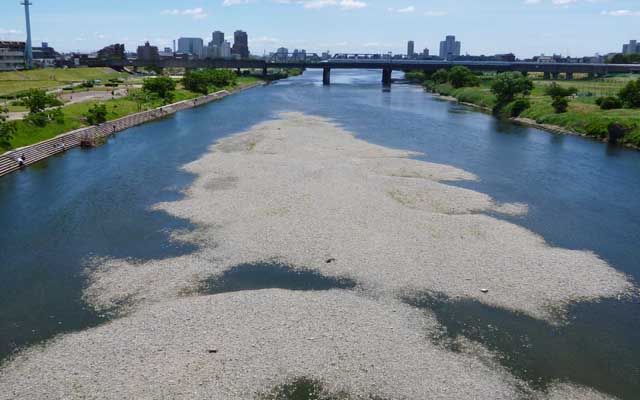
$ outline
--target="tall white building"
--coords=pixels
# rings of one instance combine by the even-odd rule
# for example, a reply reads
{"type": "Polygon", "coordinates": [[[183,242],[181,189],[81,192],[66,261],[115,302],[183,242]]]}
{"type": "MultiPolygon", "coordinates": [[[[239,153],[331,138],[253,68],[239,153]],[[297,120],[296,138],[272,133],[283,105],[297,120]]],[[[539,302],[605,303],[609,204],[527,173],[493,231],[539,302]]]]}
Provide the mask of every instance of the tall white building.
{"type": "Polygon", "coordinates": [[[25,69],[25,42],[4,41],[0,41],[0,71],[8,71],[25,69]]]}
{"type": "Polygon", "coordinates": [[[204,46],[202,38],[178,38],[178,53],[189,54],[198,58],[202,58],[206,55],[204,50],[204,46]]]}
{"type": "Polygon", "coordinates": [[[449,34],[444,41],[440,42],[440,52],[439,54],[441,58],[449,59],[460,56],[461,52],[461,42],[456,40],[455,36],[449,34]]]}

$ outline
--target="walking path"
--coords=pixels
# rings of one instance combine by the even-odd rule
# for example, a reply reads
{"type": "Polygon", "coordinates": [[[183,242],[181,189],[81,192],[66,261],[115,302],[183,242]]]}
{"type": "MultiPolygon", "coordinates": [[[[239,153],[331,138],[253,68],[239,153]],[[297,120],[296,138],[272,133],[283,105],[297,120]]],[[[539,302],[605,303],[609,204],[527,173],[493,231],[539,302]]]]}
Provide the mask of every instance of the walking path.
{"type": "Polygon", "coordinates": [[[164,106],[151,110],[129,115],[97,126],[86,127],[60,135],[54,138],[10,151],[0,156],[0,177],[21,168],[17,160],[22,155],[25,160],[25,167],[59,153],[78,146],[84,141],[92,141],[109,136],[135,126],[173,114],[179,111],[196,107],[221,99],[229,95],[263,85],[263,81],[232,90],[223,90],[204,96],[164,106]]]}

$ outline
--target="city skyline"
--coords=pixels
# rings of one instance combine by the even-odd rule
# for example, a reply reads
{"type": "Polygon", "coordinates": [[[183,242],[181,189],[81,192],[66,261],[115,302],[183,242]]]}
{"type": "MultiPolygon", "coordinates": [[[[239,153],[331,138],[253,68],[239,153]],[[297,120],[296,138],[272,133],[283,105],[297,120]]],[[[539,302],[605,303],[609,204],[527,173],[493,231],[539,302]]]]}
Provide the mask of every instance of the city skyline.
{"type": "MultiPolygon", "coordinates": [[[[229,37],[237,30],[248,32],[251,52],[256,55],[275,51],[278,47],[301,48],[316,52],[329,50],[333,52],[383,52],[406,53],[407,40],[414,40],[416,48],[436,49],[445,35],[454,35],[464,43],[463,54],[491,54],[513,52],[520,57],[558,53],[579,56],[620,51],[621,44],[640,36],[640,7],[629,0],[529,0],[487,1],[482,4],[468,0],[461,0],[454,3],[443,1],[412,1],[402,2],[383,0],[223,0],[210,1],[196,0],[180,3],[164,0],[154,2],[146,1],[113,7],[100,2],[71,0],[62,4],[47,0],[39,0],[32,7],[33,43],[45,41],[62,51],[94,51],[112,43],[125,43],[128,52],[147,41],[161,48],[172,46],[173,40],[182,37],[202,37],[207,43],[213,30],[225,31],[229,37]],[[60,31],[53,22],[65,17],[73,20],[76,31],[60,31]],[[363,28],[362,21],[371,22],[363,28]],[[383,22],[385,29],[377,29],[383,22]]],[[[7,11],[0,24],[0,40],[24,40],[24,10],[16,0],[14,6],[6,2],[7,11]]]]}

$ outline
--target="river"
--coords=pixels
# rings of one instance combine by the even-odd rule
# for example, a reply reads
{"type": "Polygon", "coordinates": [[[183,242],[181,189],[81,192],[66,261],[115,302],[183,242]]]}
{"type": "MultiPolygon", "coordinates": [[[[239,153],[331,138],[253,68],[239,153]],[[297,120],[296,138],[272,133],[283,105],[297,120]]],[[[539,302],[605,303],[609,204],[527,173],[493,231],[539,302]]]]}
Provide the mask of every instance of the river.
{"type": "MultiPolygon", "coordinates": [[[[179,167],[200,157],[217,139],[239,132],[285,111],[297,111],[333,119],[360,138],[381,145],[425,153],[419,159],[452,165],[478,175],[480,181],[455,184],[488,194],[499,201],[528,204],[526,216],[504,217],[541,235],[553,246],[591,251],[619,270],[640,281],[640,207],[640,153],[573,136],[560,136],[498,120],[470,108],[438,99],[413,85],[397,84],[389,90],[381,87],[379,72],[336,71],[330,87],[321,86],[321,72],[309,71],[302,76],[236,95],[206,106],[128,130],[95,150],[76,149],[0,179],[0,363],[17,348],[35,344],[59,334],[97,325],[108,319],[84,306],[81,293],[86,283],[83,271],[96,256],[145,260],[167,258],[195,250],[170,240],[171,231],[195,228],[188,222],[150,208],[155,203],[177,199],[194,178],[179,167]]],[[[413,304],[433,310],[451,338],[460,334],[506,356],[500,361],[514,374],[535,386],[544,386],[554,380],[573,382],[630,400],[640,393],[640,305],[637,299],[571,305],[567,324],[554,326],[526,316],[474,302],[434,299],[413,304]]]]}

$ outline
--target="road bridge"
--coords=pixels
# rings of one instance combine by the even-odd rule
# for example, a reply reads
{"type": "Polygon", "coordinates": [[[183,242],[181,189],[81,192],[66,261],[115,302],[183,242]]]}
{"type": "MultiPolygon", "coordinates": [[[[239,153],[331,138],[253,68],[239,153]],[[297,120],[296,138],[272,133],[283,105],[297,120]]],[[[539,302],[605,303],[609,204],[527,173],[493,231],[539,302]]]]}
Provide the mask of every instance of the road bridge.
{"type": "Polygon", "coordinates": [[[558,79],[562,73],[569,80],[573,79],[574,74],[587,74],[592,77],[604,76],[613,73],[640,73],[640,64],[607,64],[585,63],[554,63],[483,61],[410,60],[386,59],[333,59],[321,61],[275,61],[252,59],[241,60],[211,59],[195,59],[169,58],[155,61],[133,60],[89,61],[88,66],[120,68],[130,67],[181,68],[193,69],[206,68],[251,69],[262,69],[265,76],[269,68],[282,68],[323,69],[323,83],[327,85],[331,83],[331,70],[336,69],[351,69],[382,70],[382,84],[391,84],[391,72],[412,70],[417,71],[432,72],[442,69],[450,69],[456,66],[463,66],[475,71],[487,71],[498,72],[515,71],[525,73],[542,73],[548,79],[558,79]]]}

